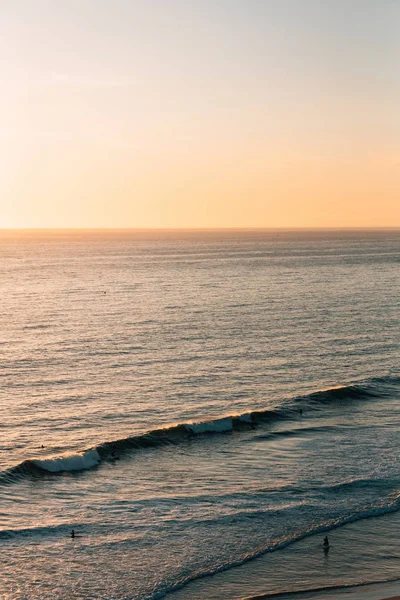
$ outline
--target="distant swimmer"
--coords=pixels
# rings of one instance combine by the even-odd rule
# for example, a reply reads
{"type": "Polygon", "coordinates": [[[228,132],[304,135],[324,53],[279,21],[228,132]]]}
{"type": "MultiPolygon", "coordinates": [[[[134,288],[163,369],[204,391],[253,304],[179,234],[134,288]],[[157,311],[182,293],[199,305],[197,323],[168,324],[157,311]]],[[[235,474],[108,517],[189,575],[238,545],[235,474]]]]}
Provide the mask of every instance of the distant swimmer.
{"type": "Polygon", "coordinates": [[[74,539],[82,537],[81,535],[76,533],[74,529],[73,528],[70,534],[71,539],[74,539]]]}
{"type": "Polygon", "coordinates": [[[300,416],[304,415],[303,414],[303,409],[300,409],[299,412],[300,416]]]}
{"type": "Polygon", "coordinates": [[[326,549],[330,547],[329,540],[328,541],[328,536],[325,536],[323,543],[324,550],[325,549],[326,549]]]}

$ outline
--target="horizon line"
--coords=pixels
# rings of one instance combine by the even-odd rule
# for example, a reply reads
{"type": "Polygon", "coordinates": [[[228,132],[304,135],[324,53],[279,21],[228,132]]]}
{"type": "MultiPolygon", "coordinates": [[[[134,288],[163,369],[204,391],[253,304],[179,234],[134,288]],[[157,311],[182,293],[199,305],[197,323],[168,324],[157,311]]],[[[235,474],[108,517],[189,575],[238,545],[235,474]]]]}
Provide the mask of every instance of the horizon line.
{"type": "Polygon", "coordinates": [[[72,226],[68,227],[0,227],[0,232],[15,231],[86,231],[102,231],[106,232],[119,231],[215,231],[272,231],[276,230],[293,231],[327,230],[331,231],[346,230],[400,230],[400,224],[393,226],[282,226],[260,227],[251,226],[247,227],[232,227],[228,226],[212,227],[76,227],[72,226]]]}

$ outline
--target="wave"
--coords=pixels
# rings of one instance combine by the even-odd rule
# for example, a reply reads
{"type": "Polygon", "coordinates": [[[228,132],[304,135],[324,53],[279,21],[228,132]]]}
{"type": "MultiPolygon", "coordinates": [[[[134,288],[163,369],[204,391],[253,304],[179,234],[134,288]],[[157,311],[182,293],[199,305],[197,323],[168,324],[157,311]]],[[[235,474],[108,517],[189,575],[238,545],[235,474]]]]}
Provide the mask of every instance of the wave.
{"type": "MultiPolygon", "coordinates": [[[[18,465],[0,473],[0,485],[9,484],[27,475],[53,474],[76,471],[84,471],[98,466],[102,461],[113,460],[130,451],[184,443],[196,436],[225,434],[230,432],[251,429],[280,420],[297,418],[300,410],[313,408],[319,405],[365,400],[393,394],[400,384],[400,378],[396,377],[373,378],[366,382],[322,390],[303,396],[294,397],[283,403],[280,408],[250,411],[242,414],[235,414],[213,419],[182,423],[117,440],[107,441],[95,447],[73,454],[60,455],[43,459],[28,459],[18,465]]],[[[292,430],[274,432],[274,435],[291,435],[292,430]]]]}
{"type": "Polygon", "coordinates": [[[354,385],[350,385],[348,386],[340,386],[312,393],[308,397],[310,403],[322,403],[324,402],[331,403],[335,401],[339,401],[353,399],[363,399],[382,396],[380,392],[372,387],[370,389],[354,385]]]}
{"type": "Polygon", "coordinates": [[[90,469],[98,465],[101,460],[99,453],[94,448],[81,453],[74,454],[46,459],[35,459],[31,461],[34,464],[36,468],[52,473],[57,473],[67,471],[77,471],[90,469]]]}
{"type": "Polygon", "coordinates": [[[90,469],[96,466],[101,462],[101,458],[96,449],[90,449],[81,453],[69,454],[43,459],[28,459],[17,465],[0,473],[0,484],[10,484],[29,475],[34,475],[39,476],[45,473],[52,474],[66,472],[80,471],[90,469]]]}
{"type": "Polygon", "coordinates": [[[263,440],[268,439],[272,437],[290,437],[295,436],[297,437],[306,434],[311,434],[327,432],[337,431],[337,426],[333,425],[327,425],[323,426],[319,426],[297,427],[292,427],[288,429],[282,429],[260,434],[261,435],[254,436],[253,440],[263,440]]]}

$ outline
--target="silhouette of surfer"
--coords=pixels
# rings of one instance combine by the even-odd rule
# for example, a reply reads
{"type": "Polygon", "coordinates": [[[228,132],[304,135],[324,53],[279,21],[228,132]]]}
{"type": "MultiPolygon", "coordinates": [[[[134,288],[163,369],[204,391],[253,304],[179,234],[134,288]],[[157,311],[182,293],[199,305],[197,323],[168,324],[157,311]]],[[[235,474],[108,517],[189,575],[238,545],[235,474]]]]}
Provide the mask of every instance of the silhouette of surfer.
{"type": "Polygon", "coordinates": [[[299,409],[299,415],[302,416],[303,414],[303,409],[299,409]]]}
{"type": "Polygon", "coordinates": [[[118,456],[116,454],[116,447],[114,446],[112,446],[111,453],[111,457],[113,461],[115,461],[120,460],[118,456]]]}
{"type": "Polygon", "coordinates": [[[79,538],[82,537],[79,533],[76,533],[74,529],[72,529],[70,534],[70,538],[73,539],[79,538]]]}
{"type": "Polygon", "coordinates": [[[328,554],[330,546],[328,538],[328,536],[325,536],[323,543],[323,548],[325,556],[328,554]]]}

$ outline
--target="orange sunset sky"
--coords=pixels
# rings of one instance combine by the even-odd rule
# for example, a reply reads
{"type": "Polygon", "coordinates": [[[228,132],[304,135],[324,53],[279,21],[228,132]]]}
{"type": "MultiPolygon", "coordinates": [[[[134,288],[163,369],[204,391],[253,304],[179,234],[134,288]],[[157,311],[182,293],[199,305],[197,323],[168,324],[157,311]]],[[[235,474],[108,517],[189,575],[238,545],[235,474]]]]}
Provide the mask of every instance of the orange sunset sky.
{"type": "Polygon", "coordinates": [[[2,0],[0,8],[1,91],[0,104],[0,228],[19,227],[355,227],[400,226],[400,1],[394,0],[138,0],[2,0]]]}

